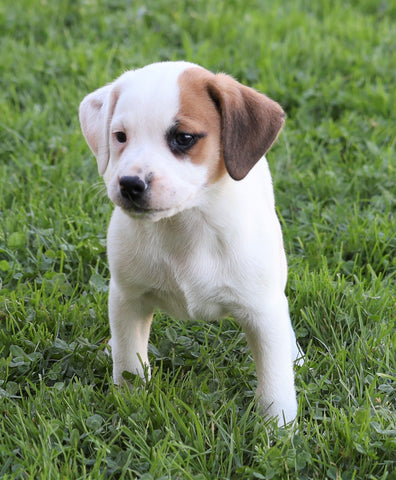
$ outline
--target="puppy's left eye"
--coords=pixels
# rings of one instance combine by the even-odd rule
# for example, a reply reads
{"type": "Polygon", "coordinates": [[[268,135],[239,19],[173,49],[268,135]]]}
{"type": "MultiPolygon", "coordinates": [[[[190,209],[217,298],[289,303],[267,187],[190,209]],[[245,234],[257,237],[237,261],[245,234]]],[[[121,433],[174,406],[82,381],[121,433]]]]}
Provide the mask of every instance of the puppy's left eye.
{"type": "Polygon", "coordinates": [[[196,134],[183,132],[173,132],[171,131],[168,136],[167,140],[170,148],[173,153],[178,154],[184,154],[196,144],[198,140],[205,135],[200,134],[196,134]]]}
{"type": "Polygon", "coordinates": [[[175,136],[175,142],[180,148],[187,149],[192,147],[196,142],[196,138],[192,134],[184,133],[177,133],[175,136]]]}

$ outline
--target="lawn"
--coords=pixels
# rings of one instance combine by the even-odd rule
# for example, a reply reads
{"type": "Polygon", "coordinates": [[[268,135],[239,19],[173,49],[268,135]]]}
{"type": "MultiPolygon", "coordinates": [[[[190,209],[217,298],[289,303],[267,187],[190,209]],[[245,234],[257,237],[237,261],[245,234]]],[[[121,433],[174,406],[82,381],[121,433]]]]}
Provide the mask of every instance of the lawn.
{"type": "Polygon", "coordinates": [[[396,480],[396,238],[395,231],[396,193],[396,7],[394,1],[362,0],[274,1],[264,0],[168,0],[124,2],[120,0],[1,0],[0,13],[0,479],[334,479],[343,480],[396,480]],[[77,115],[79,102],[86,94],[127,70],[155,61],[187,59],[214,71],[223,71],[279,100],[288,115],[287,125],[269,156],[289,265],[288,295],[295,331],[307,355],[304,366],[295,369],[299,401],[298,426],[282,428],[256,414],[254,406],[255,371],[243,333],[232,319],[212,324],[176,321],[158,312],[152,329],[150,355],[154,375],[146,387],[136,380],[133,391],[112,386],[111,360],[108,354],[106,228],[111,211],[93,158],[80,132],[77,115]]]}

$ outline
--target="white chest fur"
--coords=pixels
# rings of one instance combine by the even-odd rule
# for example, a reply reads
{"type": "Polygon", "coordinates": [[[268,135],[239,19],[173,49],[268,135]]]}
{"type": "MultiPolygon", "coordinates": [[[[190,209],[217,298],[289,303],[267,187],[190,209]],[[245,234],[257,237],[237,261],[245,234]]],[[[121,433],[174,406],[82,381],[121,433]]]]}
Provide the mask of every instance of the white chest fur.
{"type": "Polygon", "coordinates": [[[194,224],[199,213],[189,212],[187,224],[183,215],[155,224],[146,225],[143,221],[137,221],[128,217],[117,208],[113,215],[109,236],[108,252],[113,281],[129,291],[130,296],[152,308],[159,308],[176,318],[189,319],[215,320],[231,313],[232,305],[239,295],[236,266],[231,259],[234,255],[235,242],[231,237],[226,241],[210,226],[201,222],[201,228],[196,229],[194,224]],[[125,239],[119,244],[120,235],[125,239]]]}
{"type": "MultiPolygon", "coordinates": [[[[114,212],[108,234],[108,252],[112,280],[137,302],[142,302],[152,309],[159,308],[176,318],[189,319],[215,320],[227,315],[239,315],[245,304],[248,311],[256,302],[261,303],[262,299],[255,299],[274,289],[284,289],[286,267],[279,224],[273,208],[273,197],[271,185],[267,180],[268,168],[264,158],[260,165],[255,167],[248,178],[238,183],[231,181],[225,194],[223,189],[214,189],[207,204],[183,212],[171,218],[155,222],[133,219],[117,207],[114,212]],[[249,188],[242,188],[242,183],[265,184],[267,189],[249,188]],[[259,213],[255,207],[259,203],[261,207],[259,213]],[[266,226],[266,232],[262,231],[262,225],[266,226]]],[[[206,191],[206,200],[210,197],[206,191]]]]}

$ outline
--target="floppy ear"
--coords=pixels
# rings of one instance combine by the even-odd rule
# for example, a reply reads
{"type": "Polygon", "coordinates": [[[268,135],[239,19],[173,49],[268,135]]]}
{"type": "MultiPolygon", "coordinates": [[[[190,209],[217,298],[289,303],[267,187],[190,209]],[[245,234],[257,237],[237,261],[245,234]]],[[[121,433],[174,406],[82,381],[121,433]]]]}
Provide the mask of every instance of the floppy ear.
{"type": "Polygon", "coordinates": [[[285,114],[280,105],[264,95],[248,87],[244,86],[226,74],[217,74],[209,80],[207,86],[209,94],[216,106],[221,116],[221,137],[223,152],[223,158],[228,172],[233,179],[238,180],[243,179],[257,162],[272,146],[284,124],[285,114]]]}
{"type": "Polygon", "coordinates": [[[87,142],[97,160],[98,166],[99,174],[103,175],[107,167],[109,159],[109,131],[110,123],[118,97],[112,83],[91,93],[84,98],[79,107],[79,118],[82,131],[87,142]]]}

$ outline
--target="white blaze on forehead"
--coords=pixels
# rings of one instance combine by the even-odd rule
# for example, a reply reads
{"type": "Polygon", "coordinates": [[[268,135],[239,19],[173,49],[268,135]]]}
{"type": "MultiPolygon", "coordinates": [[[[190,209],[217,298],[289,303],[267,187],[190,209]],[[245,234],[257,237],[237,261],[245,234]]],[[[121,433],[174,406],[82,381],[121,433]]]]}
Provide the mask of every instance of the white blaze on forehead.
{"type": "Polygon", "coordinates": [[[153,130],[163,132],[170,128],[179,109],[180,101],[180,89],[178,83],[178,79],[181,73],[195,65],[185,62],[165,62],[152,64],[138,70],[126,72],[116,81],[114,88],[120,91],[119,97],[112,121],[112,128],[124,127],[126,129],[131,129],[137,133],[153,133],[153,130]]]}

